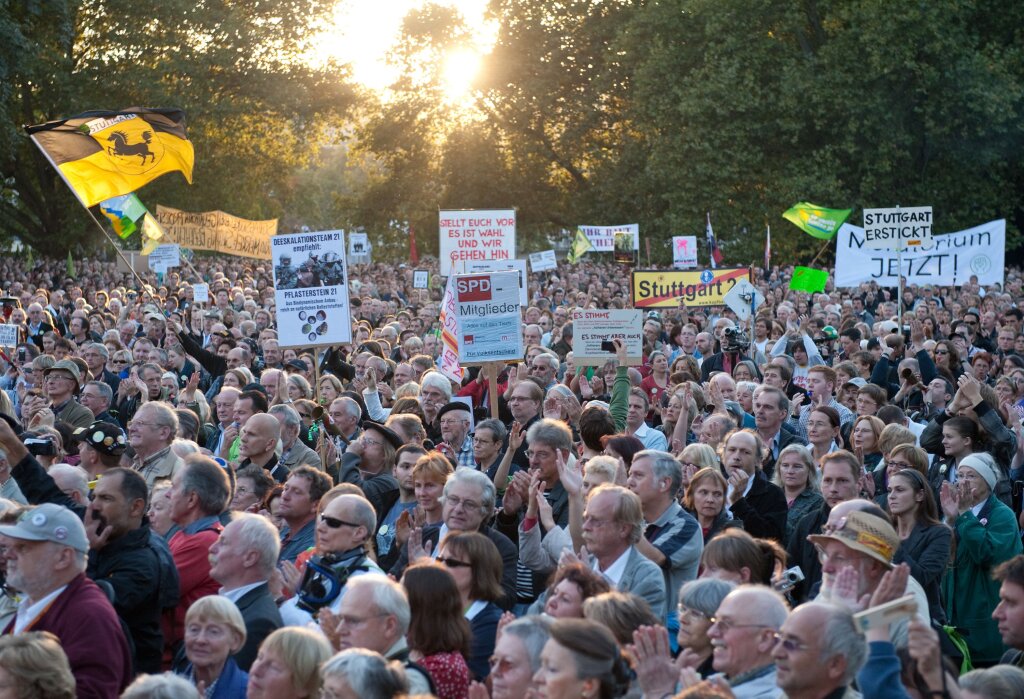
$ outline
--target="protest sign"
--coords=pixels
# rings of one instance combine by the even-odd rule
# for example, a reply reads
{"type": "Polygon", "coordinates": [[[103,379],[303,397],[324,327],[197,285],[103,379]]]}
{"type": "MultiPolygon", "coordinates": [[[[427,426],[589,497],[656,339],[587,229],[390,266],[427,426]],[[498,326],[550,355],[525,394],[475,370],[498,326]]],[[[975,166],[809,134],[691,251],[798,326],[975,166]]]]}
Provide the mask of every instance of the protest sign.
{"type": "Polygon", "coordinates": [[[677,269],[692,269],[697,267],[697,247],[696,236],[673,236],[673,266],[677,269]]]}
{"type": "Polygon", "coordinates": [[[520,288],[519,301],[522,306],[528,306],[528,277],[526,269],[526,260],[512,259],[511,260],[465,261],[465,273],[469,274],[484,273],[513,270],[519,274],[519,284],[520,288]]]}
{"type": "Polygon", "coordinates": [[[905,250],[917,247],[929,248],[931,239],[932,207],[908,207],[910,208],[865,209],[863,214],[864,226],[864,246],[870,249],[896,250],[901,248],[905,250]]]}
{"type": "Polygon", "coordinates": [[[796,266],[789,284],[789,289],[813,293],[820,292],[825,290],[828,278],[828,272],[824,270],[820,270],[802,266],[796,266]]]}
{"type": "Polygon", "coordinates": [[[354,233],[348,233],[349,245],[347,262],[354,264],[369,264],[371,261],[371,253],[372,247],[366,233],[354,233]]]}
{"type": "Polygon", "coordinates": [[[19,326],[12,324],[0,324],[0,347],[16,347],[19,343],[19,326]]]}
{"type": "Polygon", "coordinates": [[[158,205],[156,218],[172,241],[188,248],[218,252],[225,254],[271,260],[270,239],[277,231],[277,220],[253,221],[242,219],[220,211],[192,213],[158,205]]]}
{"type": "Polygon", "coordinates": [[[271,239],[279,342],[281,347],[304,347],[341,344],[351,342],[351,322],[347,281],[346,251],[343,230],[278,235],[271,239]]]}
{"type": "Polygon", "coordinates": [[[681,298],[687,306],[720,306],[725,304],[724,297],[740,279],[749,279],[749,269],[744,267],[697,271],[647,270],[632,272],[632,300],[635,308],[677,307],[681,298]]]}
{"type": "Polygon", "coordinates": [[[413,289],[425,289],[429,288],[429,271],[417,269],[413,273],[413,289]]]}
{"type": "Polygon", "coordinates": [[[616,357],[615,352],[601,349],[601,343],[615,339],[621,340],[626,344],[627,364],[633,366],[642,364],[643,344],[643,312],[635,309],[619,310],[577,309],[572,312],[573,336],[573,357],[575,366],[603,366],[607,361],[616,357]]]}
{"type": "Polygon", "coordinates": [[[439,211],[440,263],[440,273],[445,276],[450,274],[468,272],[465,264],[469,261],[510,260],[515,259],[516,213],[514,209],[502,210],[443,210],[439,211]]]}
{"type": "MultiPolygon", "coordinates": [[[[1003,284],[1005,272],[1004,255],[1005,251],[1006,221],[1002,219],[954,233],[933,236],[931,248],[925,250],[918,246],[902,251],[902,270],[908,284],[961,285],[976,274],[980,285],[1003,284]]],[[[844,223],[837,236],[835,286],[841,288],[855,287],[864,282],[874,281],[881,285],[897,286],[900,263],[895,251],[865,249],[864,229],[844,223]]]]}
{"type": "Polygon", "coordinates": [[[615,226],[590,226],[582,225],[578,227],[590,242],[594,252],[612,252],[614,249],[615,233],[629,233],[633,236],[632,250],[639,251],[639,224],[626,224],[615,226]]]}
{"type": "Polygon", "coordinates": [[[548,250],[536,253],[530,253],[529,258],[531,271],[535,273],[540,271],[555,270],[557,266],[556,256],[554,250],[548,250]]]}
{"type": "Polygon", "coordinates": [[[633,265],[635,260],[633,242],[633,237],[631,233],[627,231],[619,231],[614,234],[614,239],[613,258],[616,263],[626,265],[633,265]]]}
{"type": "Polygon", "coordinates": [[[209,284],[205,283],[197,283],[193,285],[193,299],[195,303],[209,303],[209,284]]]}
{"type": "Polygon", "coordinates": [[[518,273],[514,271],[499,271],[490,273],[459,275],[455,276],[454,292],[456,309],[458,354],[461,365],[501,361],[520,361],[524,353],[521,329],[522,324],[520,310],[518,273]]]}
{"type": "Polygon", "coordinates": [[[148,256],[147,263],[150,269],[162,273],[171,268],[177,267],[181,265],[180,257],[180,246],[176,244],[160,244],[148,256]]]}

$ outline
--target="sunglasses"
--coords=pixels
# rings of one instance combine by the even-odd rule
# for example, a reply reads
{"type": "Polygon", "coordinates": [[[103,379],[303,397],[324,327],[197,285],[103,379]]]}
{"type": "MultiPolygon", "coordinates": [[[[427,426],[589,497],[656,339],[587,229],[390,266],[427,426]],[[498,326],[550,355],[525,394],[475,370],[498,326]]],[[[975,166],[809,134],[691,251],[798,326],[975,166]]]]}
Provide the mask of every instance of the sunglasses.
{"type": "Polygon", "coordinates": [[[462,561],[448,557],[439,557],[436,560],[440,562],[449,568],[472,567],[471,563],[462,561]]]}
{"type": "Polygon", "coordinates": [[[350,522],[322,514],[319,519],[331,529],[338,529],[345,526],[356,528],[362,525],[350,522]]]}

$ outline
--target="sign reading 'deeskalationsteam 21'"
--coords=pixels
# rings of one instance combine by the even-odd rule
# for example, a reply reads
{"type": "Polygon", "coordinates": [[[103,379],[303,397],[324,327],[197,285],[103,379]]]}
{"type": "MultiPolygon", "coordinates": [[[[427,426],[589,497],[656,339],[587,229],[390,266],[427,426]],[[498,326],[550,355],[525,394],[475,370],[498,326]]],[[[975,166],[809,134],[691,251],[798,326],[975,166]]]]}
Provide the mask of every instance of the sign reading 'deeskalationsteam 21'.
{"type": "Polygon", "coordinates": [[[271,242],[275,287],[275,297],[280,347],[304,347],[341,344],[351,342],[351,321],[349,305],[346,251],[343,231],[336,230],[273,236],[271,242]]]}
{"type": "Polygon", "coordinates": [[[519,361],[524,353],[521,326],[519,287],[519,273],[515,271],[500,271],[481,274],[455,275],[455,298],[459,360],[461,364],[501,361],[519,361]]]}

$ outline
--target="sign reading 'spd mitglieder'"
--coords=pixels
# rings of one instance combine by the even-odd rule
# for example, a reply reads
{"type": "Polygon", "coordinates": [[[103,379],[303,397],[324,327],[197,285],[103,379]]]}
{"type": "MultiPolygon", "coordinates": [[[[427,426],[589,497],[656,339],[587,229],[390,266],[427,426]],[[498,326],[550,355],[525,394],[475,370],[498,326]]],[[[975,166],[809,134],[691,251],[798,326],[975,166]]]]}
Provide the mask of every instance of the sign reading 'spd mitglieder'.
{"type": "Polygon", "coordinates": [[[524,353],[521,325],[519,289],[519,273],[515,270],[455,276],[455,298],[459,360],[462,365],[495,361],[519,361],[524,353]]]}
{"type": "Polygon", "coordinates": [[[632,275],[632,300],[635,308],[677,307],[680,299],[688,306],[718,306],[725,305],[724,297],[736,284],[740,279],[749,279],[749,268],[726,268],[685,271],[673,270],[648,270],[634,271],[632,275]]]}

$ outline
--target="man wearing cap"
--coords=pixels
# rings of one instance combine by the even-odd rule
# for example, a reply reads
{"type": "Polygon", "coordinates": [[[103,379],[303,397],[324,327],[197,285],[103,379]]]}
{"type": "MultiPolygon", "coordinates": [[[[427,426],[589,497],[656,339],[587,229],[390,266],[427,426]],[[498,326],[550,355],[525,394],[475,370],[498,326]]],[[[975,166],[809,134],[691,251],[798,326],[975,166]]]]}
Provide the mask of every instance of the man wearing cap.
{"type": "Polygon", "coordinates": [[[132,677],[132,660],[128,644],[116,613],[104,592],[85,575],[89,545],[84,525],[77,515],[61,505],[45,504],[25,511],[15,524],[0,526],[0,539],[7,568],[6,583],[23,595],[15,618],[5,630],[5,634],[18,634],[29,631],[49,631],[58,637],[76,681],[76,697],[110,699],[119,696],[132,677]]]}
{"type": "Polygon", "coordinates": [[[87,571],[90,578],[111,590],[115,609],[127,627],[134,644],[134,667],[139,672],[160,673],[163,638],[160,622],[161,610],[178,604],[179,580],[170,551],[161,537],[154,536],[145,517],[148,503],[148,491],[144,478],[130,469],[116,468],[107,472],[96,483],[85,516],[85,526],[91,549],[87,571]]]}
{"type": "Polygon", "coordinates": [[[97,421],[86,427],[77,429],[72,433],[73,438],[79,445],[80,464],[88,473],[90,477],[94,479],[111,469],[118,467],[121,461],[121,457],[127,448],[127,438],[123,430],[119,426],[107,422],[97,421]]]}
{"type": "MultiPolygon", "coordinates": [[[[828,526],[819,534],[807,538],[817,550],[822,567],[822,585],[817,601],[830,602],[849,605],[873,594],[881,582],[884,575],[893,568],[892,559],[900,544],[900,539],[882,511],[868,501],[850,501],[842,506],[843,510],[834,509],[828,526]],[[857,573],[857,586],[852,601],[842,597],[836,586],[836,577],[843,569],[851,569],[857,573]]],[[[924,625],[930,624],[929,606],[926,593],[915,579],[908,575],[905,594],[912,594],[917,607],[916,616],[924,625]]],[[[890,634],[893,644],[899,647],[907,647],[909,618],[904,618],[890,625],[890,634]]],[[[903,562],[900,566],[910,571],[908,565],[903,562]]]]}
{"type": "Polygon", "coordinates": [[[132,466],[142,474],[151,490],[157,480],[171,478],[182,468],[182,460],[169,448],[178,431],[178,419],[174,410],[165,403],[157,402],[146,402],[138,409],[128,426],[128,439],[135,453],[132,466]]]}
{"type": "Polygon", "coordinates": [[[251,465],[256,465],[264,469],[277,483],[283,483],[287,479],[288,469],[279,463],[275,450],[280,436],[280,424],[274,416],[263,413],[259,413],[251,416],[241,430],[240,437],[239,456],[243,459],[238,465],[238,469],[251,465]]]}
{"type": "Polygon", "coordinates": [[[360,487],[377,512],[386,512],[399,496],[399,485],[393,474],[396,457],[396,450],[403,445],[402,439],[393,430],[373,421],[367,420],[363,424],[363,430],[358,439],[351,443],[342,457],[339,482],[352,483],[360,487]]]}
{"type": "Polygon", "coordinates": [[[443,441],[437,448],[445,454],[453,462],[456,467],[475,468],[475,462],[470,427],[471,417],[469,409],[465,403],[455,401],[445,404],[438,412],[438,420],[443,441]]]}
{"type": "Polygon", "coordinates": [[[69,360],[61,360],[44,372],[44,385],[45,391],[52,404],[51,409],[57,421],[64,422],[75,427],[85,427],[92,423],[94,419],[92,412],[77,402],[74,397],[81,385],[81,373],[77,364],[69,360]]]}

